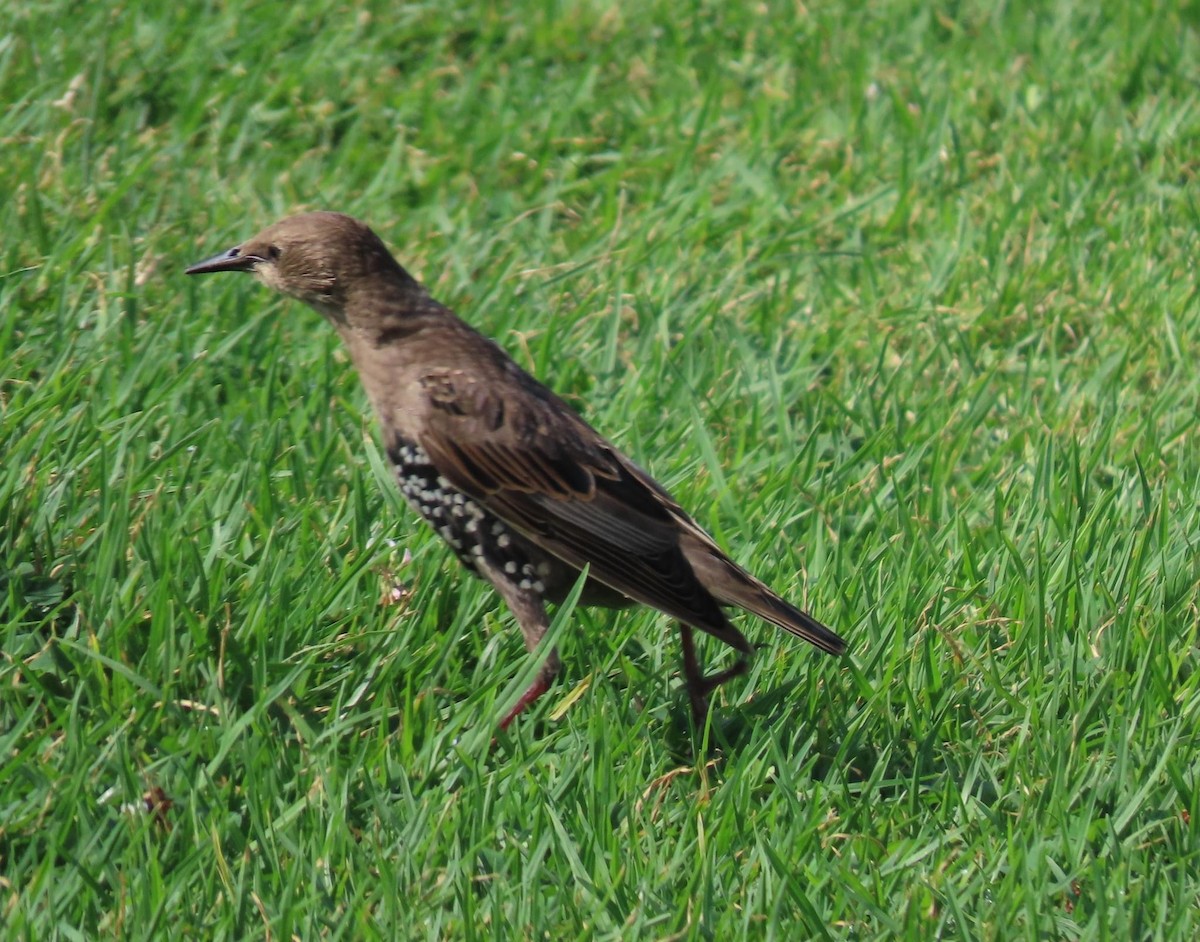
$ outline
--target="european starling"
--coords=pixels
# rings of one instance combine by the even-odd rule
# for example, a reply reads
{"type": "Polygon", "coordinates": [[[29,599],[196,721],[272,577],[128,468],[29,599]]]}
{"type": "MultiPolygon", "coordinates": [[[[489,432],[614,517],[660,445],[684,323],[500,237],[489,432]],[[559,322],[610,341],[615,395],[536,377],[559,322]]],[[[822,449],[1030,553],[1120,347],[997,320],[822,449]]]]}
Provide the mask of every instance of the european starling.
{"type": "MultiPolygon", "coordinates": [[[[734,563],[657,482],[581,419],[567,404],[525,372],[503,350],[435,300],[392,256],[378,236],[364,223],[339,213],[317,212],[286,218],[238,246],[188,268],[188,274],[234,271],[251,272],[267,285],[314,308],[333,324],[344,342],[379,421],[386,451],[396,470],[400,490],[412,508],[438,532],[468,570],[492,583],[511,609],[532,652],[550,625],[543,603],[563,601],[586,565],[589,570],[580,603],[620,608],[640,601],[679,620],[685,679],[694,715],[702,722],[711,689],[745,670],[752,647],[722,611],[726,605],[745,609],[835,655],[845,651],[844,640],[734,563]],[[706,677],[697,663],[692,630],[704,631],[738,650],[736,665],[706,677]]],[[[561,666],[556,650],[550,652],[536,679],[502,721],[502,728],[546,691],[561,666]]]]}

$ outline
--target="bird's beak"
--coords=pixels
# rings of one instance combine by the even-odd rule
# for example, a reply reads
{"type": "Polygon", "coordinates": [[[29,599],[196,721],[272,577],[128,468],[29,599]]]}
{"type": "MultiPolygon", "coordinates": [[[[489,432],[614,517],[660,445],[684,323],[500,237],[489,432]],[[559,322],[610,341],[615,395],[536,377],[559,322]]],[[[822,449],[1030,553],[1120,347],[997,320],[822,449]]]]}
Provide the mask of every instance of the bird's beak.
{"type": "Polygon", "coordinates": [[[191,275],[232,271],[252,271],[257,263],[264,261],[260,257],[242,253],[241,247],[238,246],[194,264],[186,269],[185,273],[191,275]]]}

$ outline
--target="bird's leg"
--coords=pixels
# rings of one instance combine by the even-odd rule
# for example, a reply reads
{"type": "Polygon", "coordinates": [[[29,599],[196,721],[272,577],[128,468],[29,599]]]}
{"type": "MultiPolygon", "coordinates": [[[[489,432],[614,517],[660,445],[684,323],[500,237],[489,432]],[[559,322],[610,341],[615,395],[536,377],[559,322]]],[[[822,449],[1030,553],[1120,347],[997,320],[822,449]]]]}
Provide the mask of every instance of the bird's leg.
{"type": "Polygon", "coordinates": [[[696,654],[693,630],[689,625],[679,621],[680,636],[683,653],[684,676],[694,718],[698,727],[702,725],[706,717],[708,709],[708,694],[717,687],[732,678],[744,674],[748,668],[748,655],[749,645],[741,639],[746,648],[737,662],[729,668],[717,673],[706,676],[702,673],[696,654]]]}
{"type": "Polygon", "coordinates": [[[554,676],[554,672],[548,672],[545,666],[535,680],[501,721],[498,727],[502,730],[507,729],[511,722],[531,704],[547,691],[554,676]]]}
{"type": "MultiPolygon", "coordinates": [[[[506,729],[515,718],[548,690],[560,670],[560,660],[556,649],[551,649],[536,678],[500,722],[500,729],[506,729]]],[[[540,601],[536,606],[542,614],[542,620],[534,626],[524,620],[520,621],[527,648],[531,652],[535,651],[548,626],[540,601]]]]}
{"type": "MultiPolygon", "coordinates": [[[[549,627],[549,621],[540,594],[527,589],[522,589],[502,571],[485,560],[480,560],[478,564],[481,571],[495,587],[510,608],[521,629],[527,649],[531,653],[535,651],[549,627]]],[[[560,669],[560,661],[556,647],[552,648],[533,682],[499,723],[501,729],[506,729],[516,717],[547,691],[560,669]]]]}

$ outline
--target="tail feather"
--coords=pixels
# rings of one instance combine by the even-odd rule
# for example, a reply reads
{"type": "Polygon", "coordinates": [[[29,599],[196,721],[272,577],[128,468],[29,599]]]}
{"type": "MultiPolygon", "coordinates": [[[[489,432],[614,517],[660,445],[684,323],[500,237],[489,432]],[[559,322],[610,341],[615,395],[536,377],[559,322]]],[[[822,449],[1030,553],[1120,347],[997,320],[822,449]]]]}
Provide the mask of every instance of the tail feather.
{"type": "Polygon", "coordinates": [[[755,599],[739,599],[734,603],[752,613],[805,640],[824,651],[836,655],[844,654],[847,645],[840,636],[812,617],[763,586],[755,599]]]}
{"type": "Polygon", "coordinates": [[[685,543],[685,554],[701,582],[720,604],[741,608],[807,641],[825,652],[837,655],[846,652],[845,640],[814,618],[785,600],[762,582],[729,559],[703,533],[696,533],[704,539],[685,543]]]}
{"type": "Polygon", "coordinates": [[[705,532],[679,510],[677,519],[682,529],[680,547],[693,572],[703,586],[721,605],[741,608],[807,641],[827,653],[839,655],[846,651],[846,642],[840,636],[806,613],[782,598],[764,583],[730,559],[705,532]]]}

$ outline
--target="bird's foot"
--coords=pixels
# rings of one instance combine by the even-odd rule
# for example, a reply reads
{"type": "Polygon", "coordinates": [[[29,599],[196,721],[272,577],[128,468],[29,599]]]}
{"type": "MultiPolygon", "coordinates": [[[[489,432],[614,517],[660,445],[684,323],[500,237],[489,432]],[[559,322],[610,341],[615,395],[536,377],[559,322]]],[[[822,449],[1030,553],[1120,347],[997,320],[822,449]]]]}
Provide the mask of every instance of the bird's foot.
{"type": "Polygon", "coordinates": [[[697,672],[686,672],[686,685],[694,720],[697,728],[702,728],[707,717],[709,706],[708,696],[716,688],[730,679],[745,674],[748,669],[748,660],[741,659],[729,668],[721,672],[705,676],[697,672]]]}
{"type": "Polygon", "coordinates": [[[500,722],[499,726],[500,730],[506,730],[515,718],[549,689],[550,681],[540,675],[521,696],[516,703],[500,722]]]}

